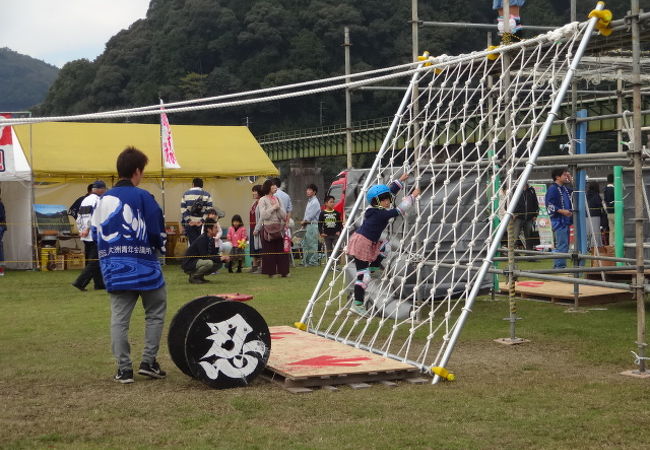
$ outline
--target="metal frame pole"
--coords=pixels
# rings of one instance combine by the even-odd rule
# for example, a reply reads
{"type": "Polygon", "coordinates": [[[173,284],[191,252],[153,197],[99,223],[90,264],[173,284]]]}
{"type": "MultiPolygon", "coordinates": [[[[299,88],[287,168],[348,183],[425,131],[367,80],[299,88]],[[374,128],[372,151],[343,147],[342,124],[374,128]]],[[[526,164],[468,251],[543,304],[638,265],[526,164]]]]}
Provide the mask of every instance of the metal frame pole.
{"type": "Polygon", "coordinates": [[[631,0],[632,55],[633,121],[634,126],[633,153],[635,196],[634,195],[635,213],[634,222],[636,247],[635,252],[637,269],[636,267],[635,294],[637,306],[637,341],[639,366],[638,371],[642,374],[646,373],[645,360],[645,349],[647,345],[645,341],[645,297],[644,286],[645,280],[643,264],[644,256],[644,250],[643,246],[644,238],[643,230],[645,219],[642,190],[645,189],[642,170],[643,160],[643,152],[641,128],[641,92],[640,69],[640,47],[639,0],[631,0]]]}
{"type": "MultiPolygon", "coordinates": [[[[505,320],[509,320],[510,337],[506,339],[500,339],[499,342],[503,342],[511,344],[520,343],[526,340],[516,338],[516,323],[519,318],[517,314],[516,289],[515,291],[517,277],[515,274],[517,268],[515,260],[514,248],[518,237],[514,235],[514,219],[509,221],[507,229],[508,243],[508,272],[507,276],[508,292],[509,316],[505,320]]],[[[502,74],[504,103],[506,106],[504,113],[505,148],[506,160],[511,160],[513,154],[511,116],[511,112],[509,108],[509,104],[511,100],[510,89],[511,80],[509,67],[511,62],[511,57],[509,52],[504,52],[501,57],[503,69],[502,74]]],[[[509,35],[512,31],[510,27],[510,7],[509,0],[503,0],[503,14],[504,36],[509,35]]],[[[506,192],[512,192],[513,185],[510,177],[506,181],[506,192]]],[[[517,202],[513,199],[510,206],[515,207],[517,202]]]]}
{"type": "MultiPolygon", "coordinates": [[[[560,106],[585,51],[598,19],[594,17],[587,24],[582,39],[559,89],[558,94],[546,119],[524,170],[521,176],[506,214],[495,235],[482,264],[460,315],[438,364],[441,367],[446,367],[464,324],[467,320],[472,307],[481,287],[481,283],[493,262],[492,258],[499,247],[501,238],[512,216],[514,208],[533,169],[537,158],[550,131],[554,118],[557,117],[560,106]]],[[[604,6],[604,2],[599,2],[595,9],[602,10],[604,6]]],[[[441,378],[436,374],[431,383],[436,384],[441,378]]]]}
{"type": "MultiPolygon", "coordinates": [[[[616,113],[622,116],[623,110],[623,87],[622,70],[618,68],[617,73],[617,84],[616,97],[617,106],[616,113]]],[[[623,152],[623,146],[622,142],[623,138],[622,128],[623,126],[623,122],[621,117],[616,117],[617,139],[617,152],[623,152]]]]}
{"type": "MultiPolygon", "coordinates": [[[[490,149],[487,154],[488,156],[488,163],[492,169],[493,178],[494,180],[491,186],[491,195],[495,196],[494,201],[490,203],[492,207],[491,212],[496,213],[499,208],[499,202],[500,180],[497,173],[498,171],[498,166],[495,159],[496,154],[494,149],[490,149]]],[[[493,275],[491,294],[491,298],[495,301],[495,296],[499,289],[499,278],[497,274],[493,275]]],[[[500,219],[495,214],[490,231],[491,232],[496,229],[500,223],[500,219]]],[[[494,81],[493,75],[489,74],[487,79],[489,92],[492,92],[494,81]]],[[[493,95],[488,95],[488,110],[492,111],[494,106],[494,100],[493,95]]],[[[492,32],[487,32],[487,49],[492,45],[492,32]]],[[[490,114],[488,117],[488,125],[489,129],[493,129],[494,121],[494,117],[490,114]]],[[[498,270],[498,262],[494,262],[493,267],[498,270]]]]}
{"type": "Polygon", "coordinates": [[[614,166],[614,194],[615,198],[614,202],[615,216],[615,234],[614,238],[615,240],[615,256],[619,258],[624,257],[624,216],[623,193],[623,166],[614,166]]]}
{"type": "MultiPolygon", "coordinates": [[[[345,94],[346,122],[346,163],[347,169],[352,169],[352,124],[351,101],[351,89],[346,85],[345,94]]],[[[349,27],[345,26],[344,29],[344,50],[345,66],[346,84],[351,83],[350,75],[351,71],[350,64],[350,45],[349,27]]]]}
{"type": "MultiPolygon", "coordinates": [[[[576,253],[583,254],[587,253],[586,230],[586,170],[576,168],[576,194],[577,192],[576,207],[574,210],[574,246],[576,253]]],[[[587,135],[587,122],[578,123],[574,122],[573,125],[576,131],[575,154],[587,154],[587,149],[586,143],[587,135]]],[[[580,292],[578,284],[574,284],[574,310],[578,310],[579,306],[579,298],[580,292]]],[[[574,116],[576,119],[588,116],[586,110],[574,111],[574,116]]],[[[576,269],[581,266],[581,261],[579,257],[573,257],[573,264],[576,269]]],[[[573,276],[580,279],[580,273],[576,271],[573,276]]],[[[575,81],[571,87],[575,89],[575,81]]]]}
{"type": "MultiPolygon", "coordinates": [[[[416,118],[419,114],[419,104],[418,100],[419,94],[419,87],[417,81],[411,85],[412,104],[411,108],[412,130],[412,147],[414,150],[414,160],[416,164],[416,179],[417,187],[419,188],[419,160],[419,150],[420,152],[419,139],[420,127],[416,118]]],[[[418,0],[412,0],[412,61],[418,61],[419,54],[419,23],[418,0]]]]}

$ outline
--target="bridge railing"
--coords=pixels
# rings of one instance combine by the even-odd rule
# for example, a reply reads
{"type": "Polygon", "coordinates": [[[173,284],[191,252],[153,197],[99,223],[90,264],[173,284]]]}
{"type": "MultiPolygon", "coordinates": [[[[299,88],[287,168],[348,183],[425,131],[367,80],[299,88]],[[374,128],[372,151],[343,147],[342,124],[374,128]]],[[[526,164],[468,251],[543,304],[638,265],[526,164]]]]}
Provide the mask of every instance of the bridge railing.
{"type": "MultiPolygon", "coordinates": [[[[302,129],[283,131],[264,134],[257,137],[258,142],[262,145],[288,141],[331,136],[345,134],[346,130],[345,124],[335,124],[326,126],[302,129]]],[[[392,120],[392,117],[383,117],[352,122],[352,132],[361,130],[364,131],[388,128],[392,120]]]]}

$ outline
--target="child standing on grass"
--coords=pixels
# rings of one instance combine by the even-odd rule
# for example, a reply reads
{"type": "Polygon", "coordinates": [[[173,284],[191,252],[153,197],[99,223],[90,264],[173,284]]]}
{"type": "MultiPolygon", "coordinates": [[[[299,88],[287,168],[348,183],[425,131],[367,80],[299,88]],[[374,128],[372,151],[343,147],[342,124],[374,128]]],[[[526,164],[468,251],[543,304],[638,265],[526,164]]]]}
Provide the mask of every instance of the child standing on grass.
{"type": "Polygon", "coordinates": [[[241,216],[237,214],[233,216],[227,235],[227,239],[232,245],[232,249],[228,269],[229,273],[233,273],[233,269],[236,263],[237,265],[236,273],[241,273],[246,245],[247,243],[247,233],[246,229],[243,225],[243,222],[241,216]]]}
{"type": "Polygon", "coordinates": [[[419,189],[414,189],[410,195],[406,195],[398,207],[389,209],[395,196],[403,187],[403,183],[409,176],[406,172],[397,180],[392,181],[389,185],[380,184],[370,187],[365,197],[370,205],[365,211],[363,223],[350,238],[347,247],[347,253],[354,258],[357,278],[354,289],[354,302],[352,306],[352,311],[360,315],[366,315],[367,311],[364,305],[365,290],[370,279],[369,266],[379,258],[381,248],[380,238],[390,219],[404,214],[411,206],[420,193],[419,189]]]}
{"type": "Polygon", "coordinates": [[[318,222],[319,234],[324,240],[326,251],[328,257],[331,255],[334,245],[338,238],[342,229],[341,216],[338,211],[334,210],[335,198],[331,195],[325,197],[324,203],[325,205],[325,209],[321,211],[318,222]]]}

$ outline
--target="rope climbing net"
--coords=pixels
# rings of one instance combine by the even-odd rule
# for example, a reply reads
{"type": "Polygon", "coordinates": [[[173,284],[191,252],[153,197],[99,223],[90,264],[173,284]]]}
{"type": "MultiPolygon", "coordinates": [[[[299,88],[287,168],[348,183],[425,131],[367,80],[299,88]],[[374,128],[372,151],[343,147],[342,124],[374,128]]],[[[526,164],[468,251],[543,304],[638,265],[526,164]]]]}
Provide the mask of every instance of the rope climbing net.
{"type": "Polygon", "coordinates": [[[412,364],[426,372],[435,367],[445,367],[475,297],[491,286],[485,276],[548,131],[554,121],[561,120],[560,104],[593,29],[592,21],[585,24],[571,24],[537,38],[487,52],[426,59],[415,73],[372,168],[348,177],[347,202],[355,204],[348,210],[343,231],[297,326],[347,344],[412,364]],[[388,183],[405,172],[412,174],[394,204],[416,186],[423,192],[408,212],[394,219],[382,236],[382,257],[374,265],[377,269],[363,279],[345,250],[346,242],[363,221],[366,193],[370,185],[388,183]],[[353,307],[355,281],[365,286],[365,314],[360,315],[353,307]],[[499,185],[506,187],[507,211],[498,224],[499,185]]]}

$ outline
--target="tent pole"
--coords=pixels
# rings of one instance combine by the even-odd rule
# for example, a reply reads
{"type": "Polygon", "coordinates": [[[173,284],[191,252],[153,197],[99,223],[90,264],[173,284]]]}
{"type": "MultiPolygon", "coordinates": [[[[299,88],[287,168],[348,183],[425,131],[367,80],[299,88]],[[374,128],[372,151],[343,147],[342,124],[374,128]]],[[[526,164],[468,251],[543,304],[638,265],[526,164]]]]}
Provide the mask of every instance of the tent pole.
{"type": "MultiPolygon", "coordinates": [[[[32,237],[32,269],[36,269],[39,263],[38,240],[34,207],[35,201],[35,191],[34,187],[35,183],[33,156],[33,125],[29,124],[29,134],[30,172],[30,186],[31,206],[30,210],[32,237]]],[[[31,117],[33,113],[29,112],[29,117],[31,117]]]]}
{"type": "MultiPolygon", "coordinates": [[[[160,151],[161,179],[161,195],[162,203],[163,225],[166,227],[165,223],[166,219],[165,212],[165,182],[164,167],[163,132],[162,117],[163,107],[162,109],[163,101],[160,97],[161,110],[160,123],[160,140],[159,138],[160,146],[160,151]]],[[[162,255],[162,264],[166,264],[166,255],[162,255]]]]}

